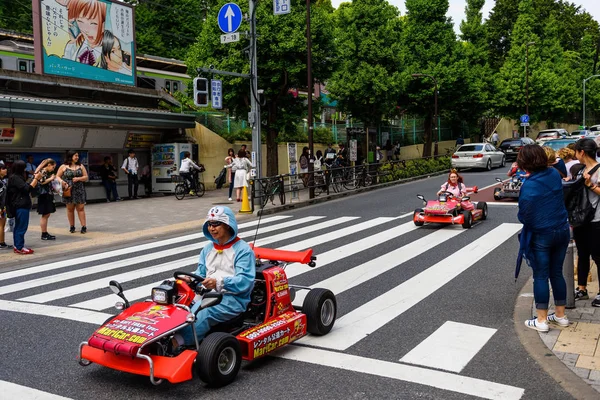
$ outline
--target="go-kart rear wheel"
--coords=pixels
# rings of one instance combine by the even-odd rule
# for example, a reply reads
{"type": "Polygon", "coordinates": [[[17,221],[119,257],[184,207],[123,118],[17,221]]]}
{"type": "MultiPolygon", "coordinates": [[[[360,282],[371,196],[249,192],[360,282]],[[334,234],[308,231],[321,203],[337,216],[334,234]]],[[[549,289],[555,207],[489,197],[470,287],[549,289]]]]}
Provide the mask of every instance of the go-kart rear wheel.
{"type": "Polygon", "coordinates": [[[487,219],[488,211],[488,207],[486,202],[478,202],[476,208],[483,211],[482,212],[481,220],[485,220],[487,219]]]}
{"type": "Polygon", "coordinates": [[[423,209],[422,209],[418,208],[420,209],[415,209],[413,216],[413,221],[416,226],[423,226],[424,222],[420,221],[417,221],[417,216],[421,214],[423,211],[423,209]]]}
{"type": "Polygon", "coordinates": [[[464,212],[463,210],[464,221],[462,225],[462,226],[464,229],[468,229],[472,227],[472,221],[473,223],[471,211],[469,210],[465,210],[464,212]]]}
{"type": "Polygon", "coordinates": [[[222,332],[215,332],[204,338],[200,346],[195,365],[199,378],[211,387],[222,387],[232,382],[236,377],[241,366],[242,356],[240,345],[237,339],[230,334],[222,332]]]}
{"type": "Polygon", "coordinates": [[[302,311],[307,316],[307,331],[312,334],[321,336],[330,332],[335,322],[337,311],[337,304],[335,296],[330,290],[320,288],[316,288],[309,291],[303,302],[302,311]]]}
{"type": "Polygon", "coordinates": [[[495,188],[493,194],[494,200],[498,201],[499,200],[501,199],[501,197],[497,194],[501,192],[501,189],[499,188],[495,188]]]}

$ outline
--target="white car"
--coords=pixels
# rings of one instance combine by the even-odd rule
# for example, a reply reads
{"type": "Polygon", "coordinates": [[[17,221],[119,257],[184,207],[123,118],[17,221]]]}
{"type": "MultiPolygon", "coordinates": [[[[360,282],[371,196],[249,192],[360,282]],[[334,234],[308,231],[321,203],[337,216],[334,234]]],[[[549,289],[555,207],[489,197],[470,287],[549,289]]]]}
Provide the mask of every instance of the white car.
{"type": "Polygon", "coordinates": [[[504,167],[506,159],[504,153],[488,143],[472,143],[461,145],[452,156],[451,161],[452,167],[457,169],[466,168],[483,168],[489,171],[494,167],[504,167]]]}
{"type": "Polygon", "coordinates": [[[562,139],[568,137],[568,132],[564,129],[557,128],[559,129],[549,129],[543,130],[539,132],[536,139],[536,143],[540,145],[549,140],[556,139],[562,139]]]}

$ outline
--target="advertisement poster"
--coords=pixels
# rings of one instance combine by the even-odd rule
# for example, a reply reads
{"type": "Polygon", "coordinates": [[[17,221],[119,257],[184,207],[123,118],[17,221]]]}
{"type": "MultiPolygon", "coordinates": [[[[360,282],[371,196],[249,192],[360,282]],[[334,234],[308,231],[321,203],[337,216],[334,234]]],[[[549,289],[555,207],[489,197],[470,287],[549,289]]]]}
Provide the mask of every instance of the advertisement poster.
{"type": "Polygon", "coordinates": [[[122,3],[116,3],[106,0],[40,0],[41,8],[40,12],[43,55],[43,73],[121,84],[135,85],[135,56],[134,17],[133,8],[122,3]]]}

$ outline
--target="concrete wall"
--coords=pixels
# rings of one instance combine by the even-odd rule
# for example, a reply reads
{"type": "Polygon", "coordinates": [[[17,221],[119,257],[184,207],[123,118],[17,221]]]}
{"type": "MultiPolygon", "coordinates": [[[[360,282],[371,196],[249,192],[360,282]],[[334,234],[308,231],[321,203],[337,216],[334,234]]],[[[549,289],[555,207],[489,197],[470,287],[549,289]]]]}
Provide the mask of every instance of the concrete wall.
{"type": "MultiPolygon", "coordinates": [[[[511,138],[513,130],[516,130],[521,137],[523,133],[523,127],[520,126],[520,121],[502,118],[497,128],[497,132],[499,135],[501,141],[508,138],[511,138]]],[[[548,124],[545,122],[539,122],[527,127],[527,136],[535,140],[539,132],[548,128],[548,124]]],[[[575,124],[568,124],[558,123],[553,127],[565,129],[569,132],[579,129],[579,125],[575,124]]]]}

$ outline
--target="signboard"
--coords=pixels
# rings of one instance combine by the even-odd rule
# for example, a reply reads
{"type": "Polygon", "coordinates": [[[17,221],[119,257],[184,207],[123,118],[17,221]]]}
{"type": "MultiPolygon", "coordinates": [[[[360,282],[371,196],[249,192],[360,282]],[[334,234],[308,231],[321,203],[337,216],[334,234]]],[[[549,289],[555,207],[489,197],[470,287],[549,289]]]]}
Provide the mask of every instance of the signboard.
{"type": "Polygon", "coordinates": [[[222,81],[220,80],[213,80],[215,79],[211,80],[211,92],[212,108],[215,109],[221,109],[222,107],[222,81]]]}
{"type": "Polygon", "coordinates": [[[525,127],[527,126],[531,126],[530,125],[528,122],[524,122],[519,125],[525,127]]]}
{"type": "Polygon", "coordinates": [[[349,141],[349,160],[355,162],[357,161],[357,140],[354,139],[349,141]]]}
{"type": "Polygon", "coordinates": [[[15,129],[13,128],[3,128],[0,132],[0,143],[7,144],[11,144],[14,138],[15,134],[15,129]]]}
{"type": "Polygon", "coordinates": [[[129,85],[136,85],[135,62],[135,44],[134,11],[133,7],[124,3],[107,0],[41,0],[39,13],[34,11],[35,23],[39,24],[39,31],[42,39],[40,43],[36,42],[34,46],[42,46],[41,51],[35,52],[43,58],[36,63],[42,64],[42,73],[129,85]]]}
{"type": "Polygon", "coordinates": [[[124,147],[131,148],[140,148],[151,147],[160,141],[161,137],[160,135],[150,134],[144,134],[128,133],[126,142],[124,147]]]}
{"type": "Polygon", "coordinates": [[[218,25],[221,30],[226,34],[236,32],[239,28],[241,24],[242,20],[242,13],[240,8],[237,4],[233,3],[227,3],[220,8],[218,15],[218,25]]]}
{"type": "Polygon", "coordinates": [[[274,15],[280,15],[287,14],[291,12],[291,4],[290,0],[273,0],[273,9],[274,15]]]}
{"type": "Polygon", "coordinates": [[[232,33],[221,35],[221,42],[222,44],[226,43],[237,42],[240,40],[240,36],[239,33],[235,32],[232,33]]]}
{"type": "MultiPolygon", "coordinates": [[[[528,123],[530,122],[530,118],[529,115],[525,114],[520,117],[521,124],[522,123],[528,123]]],[[[526,125],[522,125],[520,126],[524,126],[526,125]]]]}

